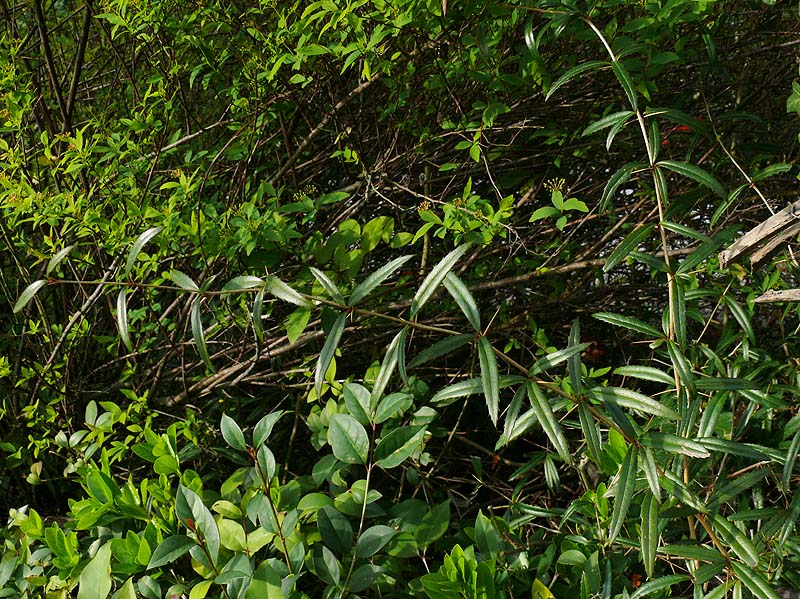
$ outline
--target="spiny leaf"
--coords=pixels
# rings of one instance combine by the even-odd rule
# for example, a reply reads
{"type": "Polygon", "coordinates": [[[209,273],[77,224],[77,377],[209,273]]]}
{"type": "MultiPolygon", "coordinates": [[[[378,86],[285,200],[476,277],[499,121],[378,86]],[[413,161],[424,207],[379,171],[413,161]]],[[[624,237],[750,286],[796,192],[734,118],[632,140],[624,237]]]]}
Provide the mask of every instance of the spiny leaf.
{"type": "Polygon", "coordinates": [[[318,281],[333,300],[340,304],[344,305],[345,301],[340,291],[329,277],[323,272],[311,266],[310,270],[313,275],[318,281]]]}
{"type": "Polygon", "coordinates": [[[608,66],[608,62],[602,61],[590,61],[574,67],[565,72],[562,76],[553,83],[547,93],[545,99],[546,101],[562,86],[582,73],[608,66]]]}
{"type": "Polygon", "coordinates": [[[616,486],[617,491],[615,496],[611,522],[609,529],[609,542],[613,542],[621,530],[635,491],[638,460],[638,451],[635,445],[631,445],[628,450],[619,471],[616,486]]]}
{"type": "Polygon", "coordinates": [[[349,306],[353,306],[368,295],[374,289],[390,276],[413,256],[408,255],[397,258],[379,269],[370,275],[355,288],[351,294],[348,303],[349,306]]]}
{"type": "Polygon", "coordinates": [[[570,452],[568,442],[564,435],[560,425],[553,412],[549,402],[542,392],[538,385],[532,381],[528,381],[527,386],[529,399],[531,403],[531,407],[540,423],[546,435],[562,459],[568,464],[572,464],[572,456],[570,452]]]}
{"type": "Polygon", "coordinates": [[[479,311],[476,303],[471,293],[464,283],[453,273],[449,271],[443,282],[445,287],[461,309],[470,324],[477,333],[481,330],[480,317],[479,311]]]}
{"type": "Polygon", "coordinates": [[[410,312],[411,317],[415,318],[420,309],[423,307],[443,281],[447,274],[469,248],[469,244],[464,244],[449,253],[437,264],[433,268],[423,281],[420,286],[412,301],[410,312]]]}
{"type": "Polygon", "coordinates": [[[221,292],[231,292],[255,289],[262,289],[266,287],[265,281],[258,277],[246,275],[234,277],[223,286],[221,292]]]}
{"type": "Polygon", "coordinates": [[[662,160],[657,163],[657,166],[663,167],[671,171],[689,178],[707,187],[722,197],[726,197],[726,193],[724,187],[709,173],[698,167],[687,163],[668,160],[662,160]]]}
{"type": "Polygon", "coordinates": [[[302,306],[312,306],[310,301],[274,275],[270,275],[266,277],[265,284],[266,288],[272,295],[295,305],[302,306]]]}
{"type": "Polygon", "coordinates": [[[188,291],[199,292],[199,288],[191,278],[183,272],[174,268],[169,274],[169,278],[179,287],[188,291]]]}

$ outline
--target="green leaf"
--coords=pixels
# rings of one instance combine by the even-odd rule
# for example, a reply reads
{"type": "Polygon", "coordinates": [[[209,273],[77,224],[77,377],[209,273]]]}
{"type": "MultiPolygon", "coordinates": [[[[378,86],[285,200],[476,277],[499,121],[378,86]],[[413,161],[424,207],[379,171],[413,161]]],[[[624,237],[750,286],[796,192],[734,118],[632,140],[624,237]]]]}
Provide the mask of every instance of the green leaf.
{"type": "Polygon", "coordinates": [[[410,312],[411,318],[415,318],[419,311],[431,297],[441,284],[450,270],[469,248],[469,244],[464,244],[449,253],[438,263],[433,267],[431,271],[422,282],[412,301],[410,312]]]}
{"type": "Polygon", "coordinates": [[[353,464],[364,464],[367,460],[369,448],[369,439],[363,426],[351,416],[346,414],[334,414],[331,418],[327,438],[336,458],[343,462],[353,464]]]}
{"type": "Polygon", "coordinates": [[[702,390],[725,391],[758,390],[760,386],[751,380],[740,378],[714,377],[694,379],[697,389],[702,390]]]}
{"type": "MultiPolygon", "coordinates": [[[[577,356],[579,357],[583,351],[591,345],[591,343],[581,343],[583,344],[572,345],[564,349],[550,353],[537,360],[528,372],[529,376],[534,376],[545,372],[551,368],[560,364],[577,356]]],[[[574,386],[575,381],[572,381],[574,386]]]]}
{"type": "Polygon", "coordinates": [[[220,426],[223,437],[227,444],[234,449],[241,451],[246,451],[247,447],[245,441],[244,436],[238,424],[230,417],[223,413],[221,418],[221,422],[220,426]]]}
{"type": "Polygon", "coordinates": [[[661,498],[661,491],[660,478],[652,450],[648,447],[643,446],[640,455],[640,461],[642,469],[644,473],[651,492],[655,499],[660,502],[661,498]]]}
{"type": "Polygon", "coordinates": [[[630,445],[619,471],[616,484],[616,492],[609,531],[608,541],[613,542],[621,530],[623,525],[635,491],[636,483],[636,475],[638,468],[638,451],[635,445],[630,445]]]}
{"type": "Polygon", "coordinates": [[[315,387],[316,396],[320,398],[322,385],[325,379],[325,375],[333,359],[345,327],[347,315],[343,313],[339,315],[330,330],[319,356],[315,369],[315,387]]]}
{"type": "Polygon", "coordinates": [[[496,427],[499,413],[499,373],[496,358],[492,347],[489,341],[483,336],[478,337],[478,350],[481,374],[481,382],[486,402],[487,407],[491,421],[496,427]]]}
{"type": "Polygon", "coordinates": [[[266,285],[264,280],[258,277],[246,275],[237,276],[226,283],[221,290],[223,293],[228,292],[234,292],[255,289],[264,289],[266,285]]]}
{"type": "Polygon", "coordinates": [[[611,64],[612,69],[626,94],[630,104],[635,112],[638,108],[637,99],[635,87],[631,76],[618,60],[614,60],[611,64]]]}
{"type": "Polygon", "coordinates": [[[428,362],[448,354],[465,345],[474,339],[474,335],[470,334],[457,335],[449,336],[436,343],[417,354],[413,360],[408,364],[408,368],[415,368],[428,362]]]}
{"type": "Polygon", "coordinates": [[[13,309],[13,313],[18,313],[25,308],[39,290],[49,282],[47,280],[42,279],[33,282],[26,287],[15,303],[13,309]]]}
{"type": "Polygon", "coordinates": [[[375,449],[374,458],[376,464],[382,468],[389,469],[399,466],[409,457],[420,450],[423,443],[426,430],[425,426],[404,426],[393,430],[379,441],[375,449]]]}
{"type": "Polygon", "coordinates": [[[179,287],[188,291],[199,292],[199,288],[193,280],[187,275],[181,271],[174,268],[169,274],[169,278],[179,287]]]}
{"type": "Polygon", "coordinates": [[[362,559],[366,559],[373,556],[385,546],[399,531],[384,525],[375,525],[364,531],[359,538],[356,547],[356,556],[362,559]]]}
{"type": "Polygon", "coordinates": [[[192,518],[197,534],[204,540],[205,546],[211,559],[212,564],[216,564],[219,555],[220,541],[219,529],[210,511],[195,492],[183,485],[179,485],[175,504],[177,514],[185,525],[188,518],[192,518]]]}
{"type": "Polygon", "coordinates": [[[654,431],[649,431],[640,438],[640,442],[646,446],[673,454],[679,454],[694,458],[704,459],[710,457],[710,454],[703,444],[669,433],[654,431]]]}
{"type": "Polygon", "coordinates": [[[528,396],[531,403],[531,408],[534,412],[548,438],[560,456],[567,464],[572,464],[572,456],[570,452],[568,442],[564,435],[560,425],[553,412],[550,403],[544,395],[538,385],[534,381],[529,380],[526,385],[528,392],[528,396]]]}
{"type": "Polygon", "coordinates": [[[253,303],[252,321],[253,329],[258,343],[263,343],[264,339],[263,325],[262,323],[263,303],[265,291],[264,289],[257,291],[253,303]]]}
{"type": "Polygon", "coordinates": [[[48,262],[45,272],[45,276],[49,276],[51,273],[70,252],[74,249],[75,245],[69,245],[57,252],[48,262]]]}
{"type": "Polygon", "coordinates": [[[127,307],[127,290],[123,287],[118,293],[116,305],[116,316],[117,324],[121,340],[130,353],[135,351],[129,334],[127,307]]]}
{"type": "Polygon", "coordinates": [[[287,337],[290,344],[294,344],[299,339],[306,327],[310,319],[311,311],[311,307],[299,307],[291,313],[288,318],[286,324],[287,337]]]}
{"type": "Polygon", "coordinates": [[[662,167],[676,173],[687,177],[707,187],[722,197],[726,197],[726,193],[724,187],[711,175],[699,167],[682,162],[678,162],[670,160],[663,160],[658,162],[656,166],[662,167]]]}
{"type": "Polygon", "coordinates": [[[172,535],[157,545],[152,554],[146,569],[156,568],[173,562],[189,551],[193,547],[197,544],[194,540],[184,535],[172,535]]]}
{"type": "Polygon", "coordinates": [[[370,392],[366,388],[359,384],[353,383],[346,383],[343,390],[343,394],[348,413],[356,419],[360,423],[365,426],[371,424],[373,411],[371,403],[370,392]]]}
{"type": "Polygon", "coordinates": [[[723,300],[734,317],[742,328],[749,341],[755,344],[755,334],[749,317],[740,304],[728,295],[724,295],[723,300]]]}
{"type": "Polygon", "coordinates": [[[615,172],[609,179],[604,188],[601,197],[599,208],[600,213],[605,212],[612,197],[620,186],[627,182],[634,171],[642,168],[647,165],[640,163],[628,163],[615,172]]]}
{"type": "Polygon", "coordinates": [[[321,510],[317,513],[317,526],[323,541],[328,548],[334,552],[342,554],[350,550],[353,544],[353,529],[348,519],[340,512],[331,506],[323,506],[321,510]]]}
{"type": "Polygon", "coordinates": [[[676,574],[672,575],[662,576],[646,583],[640,586],[635,592],[630,595],[629,599],[638,599],[647,595],[672,588],[680,583],[691,579],[691,576],[676,574]]]}
{"type": "Polygon", "coordinates": [[[299,306],[312,306],[312,303],[305,297],[293,289],[284,282],[273,275],[268,275],[264,283],[267,289],[272,295],[289,303],[299,306]]]}
{"type": "Polygon", "coordinates": [[[125,274],[127,278],[130,278],[132,268],[137,258],[144,246],[162,230],[162,227],[152,227],[139,235],[129,251],[126,262],[125,269],[125,274]]]}
{"type": "Polygon", "coordinates": [[[588,71],[597,70],[600,68],[609,66],[607,61],[590,61],[576,66],[568,70],[551,85],[545,97],[546,101],[562,86],[579,75],[588,71]]]}
{"type": "Polygon", "coordinates": [[[731,566],[738,579],[744,584],[757,599],[780,599],[780,595],[777,594],[773,585],[769,582],[759,573],[752,570],[752,566],[745,567],[745,565],[735,561],[731,561],[731,566]]]}
{"type": "Polygon", "coordinates": [[[579,417],[582,431],[587,443],[587,448],[589,456],[595,463],[600,463],[602,456],[602,447],[599,432],[596,424],[591,413],[585,403],[581,402],[579,405],[579,417]]]}
{"type": "Polygon", "coordinates": [[[379,402],[375,412],[374,420],[375,424],[380,424],[389,419],[402,414],[413,404],[413,396],[408,393],[393,393],[382,398],[379,402]]]}
{"type": "Polygon", "coordinates": [[[782,476],[782,486],[785,492],[789,492],[791,479],[800,448],[800,429],[795,433],[785,458],[782,476]]]}
{"type": "Polygon", "coordinates": [[[481,328],[479,311],[476,303],[471,293],[464,283],[453,273],[449,271],[443,282],[445,287],[461,309],[470,324],[476,332],[480,332],[481,328]]]}
{"type": "Polygon", "coordinates": [[[719,514],[715,514],[710,517],[714,527],[737,556],[751,568],[755,568],[758,564],[759,560],[759,555],[757,549],[749,538],[723,516],[719,514]]]}
{"type": "Polygon", "coordinates": [[[286,412],[284,411],[279,411],[264,415],[254,427],[253,436],[253,442],[255,447],[258,447],[268,440],[274,426],[277,422],[286,412]]]}
{"type": "Polygon", "coordinates": [[[215,368],[211,362],[205,340],[200,311],[200,303],[201,297],[197,296],[192,303],[191,316],[191,325],[193,337],[200,356],[209,371],[215,372],[215,368]]]}
{"type": "Polygon", "coordinates": [[[112,554],[110,542],[106,542],[100,547],[92,558],[81,571],[79,579],[79,585],[77,599],[106,599],[111,590],[112,584],[110,560],[112,554]]]}
{"type": "Polygon", "coordinates": [[[675,382],[672,376],[656,368],[647,366],[623,366],[615,369],[614,374],[622,376],[627,376],[639,379],[662,383],[672,386],[675,382]]]}
{"type": "Polygon", "coordinates": [[[636,250],[641,243],[649,236],[655,225],[651,224],[640,226],[636,226],[626,237],[612,252],[608,257],[603,268],[603,272],[608,272],[614,268],[626,258],[627,258],[632,251],[636,250]]]}
{"type": "Polygon", "coordinates": [[[382,283],[413,256],[408,255],[397,258],[379,269],[370,275],[355,288],[351,294],[348,302],[348,306],[353,306],[366,297],[373,290],[382,283]]]}
{"type": "MultiPolygon", "coordinates": [[[[580,395],[582,386],[581,352],[576,352],[567,356],[570,381],[574,395],[580,395]]],[[[568,349],[576,347],[580,347],[580,319],[576,317],[571,326],[568,343],[568,349]]]]}
{"type": "Polygon", "coordinates": [[[380,574],[384,572],[384,568],[380,566],[372,564],[363,564],[354,570],[350,578],[349,585],[349,590],[354,593],[358,593],[368,588],[373,584],[380,574]]]}
{"type": "Polygon", "coordinates": [[[669,469],[665,469],[661,478],[660,477],[661,486],[667,493],[671,497],[695,510],[700,513],[706,513],[707,509],[704,503],[669,469]]]}
{"type": "Polygon", "coordinates": [[[679,416],[676,412],[662,403],[638,392],[623,388],[617,387],[596,387],[591,391],[594,396],[601,401],[607,403],[612,403],[621,407],[640,411],[648,415],[659,416],[673,420],[678,420],[679,416]]]}
{"type": "Polygon", "coordinates": [[[345,301],[340,291],[329,277],[321,271],[311,266],[310,270],[313,275],[318,281],[333,300],[339,304],[344,305],[345,301]]]}
{"type": "Polygon", "coordinates": [[[581,136],[586,136],[609,127],[616,125],[621,122],[623,123],[627,121],[630,117],[635,116],[635,112],[628,110],[623,111],[614,112],[596,121],[590,125],[582,132],[581,136]]]}
{"type": "Polygon", "coordinates": [[[659,506],[658,502],[652,493],[646,491],[642,500],[640,512],[641,525],[640,528],[640,543],[642,551],[642,559],[648,578],[652,578],[654,571],[659,538],[658,522],[659,506]]]}
{"type": "Polygon", "coordinates": [[[371,404],[375,405],[382,396],[391,377],[400,360],[404,355],[404,349],[405,339],[408,329],[405,326],[393,339],[390,343],[376,377],[374,385],[371,394],[371,404]]]}

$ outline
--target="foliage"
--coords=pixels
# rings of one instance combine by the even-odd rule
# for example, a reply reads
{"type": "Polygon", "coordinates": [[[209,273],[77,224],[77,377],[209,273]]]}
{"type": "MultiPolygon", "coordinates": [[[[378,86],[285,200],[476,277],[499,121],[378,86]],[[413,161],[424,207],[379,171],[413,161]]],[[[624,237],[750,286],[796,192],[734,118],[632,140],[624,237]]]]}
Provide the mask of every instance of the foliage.
{"type": "Polygon", "coordinates": [[[797,32],[797,9],[770,3],[686,0],[485,2],[398,1],[214,3],[104,2],[99,6],[33,1],[33,12],[4,7],[1,84],[0,230],[6,327],[0,340],[1,448],[6,468],[0,488],[10,520],[1,533],[0,594],[11,597],[430,597],[537,597],[743,596],[774,599],[777,587],[800,588],[797,476],[800,419],[797,415],[796,307],[766,308],[753,300],[764,291],[795,285],[794,253],[778,248],[769,267],[719,266],[718,250],[794,195],[798,93],[791,36],[797,32]]]}

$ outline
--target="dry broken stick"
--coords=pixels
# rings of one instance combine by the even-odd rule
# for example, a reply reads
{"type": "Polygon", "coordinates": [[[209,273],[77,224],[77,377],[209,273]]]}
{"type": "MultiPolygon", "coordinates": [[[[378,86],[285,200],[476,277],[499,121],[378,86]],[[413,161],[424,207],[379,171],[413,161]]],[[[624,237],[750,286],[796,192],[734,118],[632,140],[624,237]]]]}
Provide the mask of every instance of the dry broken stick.
{"type": "Polygon", "coordinates": [[[732,262],[743,257],[750,255],[752,264],[757,264],[765,259],[775,251],[779,245],[794,235],[800,233],[800,200],[788,206],[748,232],[726,249],[719,253],[720,268],[724,268],[732,262]]]}

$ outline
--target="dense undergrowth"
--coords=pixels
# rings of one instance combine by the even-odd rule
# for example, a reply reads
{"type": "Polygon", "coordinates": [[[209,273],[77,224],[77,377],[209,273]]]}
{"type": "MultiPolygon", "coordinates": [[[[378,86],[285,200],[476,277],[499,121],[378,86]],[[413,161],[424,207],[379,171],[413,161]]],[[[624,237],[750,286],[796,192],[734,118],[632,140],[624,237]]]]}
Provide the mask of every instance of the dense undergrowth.
{"type": "Polygon", "coordinates": [[[764,292],[796,287],[794,241],[722,267],[717,254],[744,232],[795,200],[800,84],[797,70],[798,6],[788,2],[700,0],[473,2],[403,1],[200,3],[110,0],[83,4],[35,1],[2,6],[5,27],[0,76],[0,282],[6,300],[0,337],[0,506],[9,519],[1,530],[0,597],[104,598],[501,597],[777,597],[777,588],[800,589],[798,517],[798,314],[794,303],[755,303],[764,292]]]}

